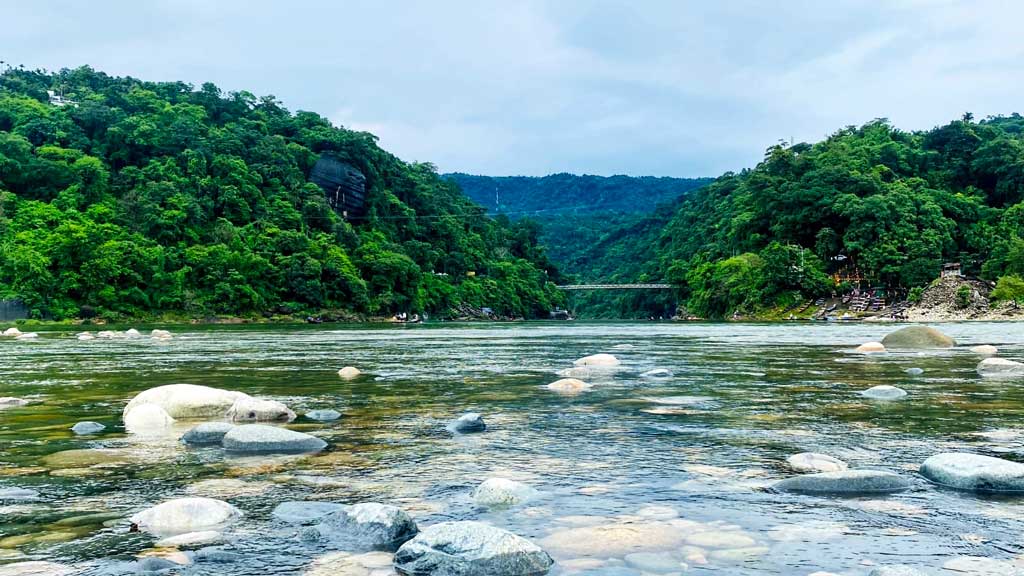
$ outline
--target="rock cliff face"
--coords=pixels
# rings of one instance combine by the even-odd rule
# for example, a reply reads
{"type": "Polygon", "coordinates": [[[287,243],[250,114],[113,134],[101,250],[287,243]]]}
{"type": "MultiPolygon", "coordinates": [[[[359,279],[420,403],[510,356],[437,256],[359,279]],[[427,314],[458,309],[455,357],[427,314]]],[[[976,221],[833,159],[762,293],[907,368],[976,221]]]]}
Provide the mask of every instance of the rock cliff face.
{"type": "Polygon", "coordinates": [[[354,166],[330,154],[324,154],[314,166],[310,174],[310,180],[322,188],[326,198],[333,209],[340,214],[348,218],[362,216],[365,205],[365,176],[354,166]]]}

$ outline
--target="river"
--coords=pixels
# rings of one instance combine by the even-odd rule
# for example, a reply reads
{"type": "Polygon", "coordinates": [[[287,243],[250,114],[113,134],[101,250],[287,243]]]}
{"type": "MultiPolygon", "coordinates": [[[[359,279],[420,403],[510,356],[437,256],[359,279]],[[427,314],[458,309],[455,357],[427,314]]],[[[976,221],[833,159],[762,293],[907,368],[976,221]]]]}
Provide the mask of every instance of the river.
{"type": "MultiPolygon", "coordinates": [[[[1012,574],[1024,548],[1024,499],[985,497],[935,487],[916,474],[918,464],[936,452],[962,450],[1019,459],[1024,448],[1024,385],[982,380],[974,371],[979,358],[966,349],[972,344],[995,344],[1004,358],[1024,357],[1024,331],[1018,323],[958,323],[938,326],[962,345],[952,351],[863,355],[851,353],[857,343],[880,339],[892,326],[857,324],[759,324],[589,323],[578,322],[393,326],[238,326],[178,327],[172,340],[131,339],[78,341],[71,331],[45,331],[37,341],[0,340],[0,395],[30,399],[30,405],[0,411],[0,488],[30,488],[42,494],[37,501],[0,503],[0,562],[47,560],[72,566],[76,574],[132,574],[134,558],[153,546],[153,537],[128,530],[128,515],[169,498],[199,494],[226,499],[246,514],[228,533],[228,562],[200,562],[172,573],[227,575],[304,574],[328,551],[270,516],[273,506],[284,500],[374,501],[400,505],[422,526],[450,519],[476,519],[507,529],[540,544],[558,561],[551,574],[617,575],[712,573],[735,575],[808,574],[821,570],[848,575],[867,574],[874,565],[908,563],[943,572],[943,565],[1012,574]],[[216,448],[190,449],[172,439],[142,439],[123,432],[121,409],[134,394],[153,386],[184,382],[233,389],[282,401],[300,414],[315,408],[335,408],[344,416],[331,424],[299,418],[289,426],[327,440],[328,450],[311,456],[235,458],[216,448]],[[886,467],[914,481],[913,490],[884,497],[832,498],[775,493],[766,487],[791,475],[785,458],[803,450],[829,453],[857,467],[886,467]],[[543,387],[578,357],[599,352],[615,353],[622,369],[594,379],[594,389],[575,396],[558,395],[543,387]],[[469,494],[488,476],[524,481],[542,492],[531,502],[504,509],[479,508],[469,494]],[[489,428],[482,434],[453,436],[444,425],[467,410],[483,413],[489,428]],[[866,400],[858,392],[881,383],[900,386],[910,395],[889,403],[866,400]],[[108,426],[97,436],[75,436],[68,428],[85,419],[108,426]],[[338,378],[337,369],[357,365],[365,375],[351,383],[338,378]],[[670,378],[640,376],[656,367],[670,370],[670,378]],[[916,377],[904,372],[913,366],[925,371],[916,377]]],[[[389,574],[371,567],[339,574],[389,574]]]]}

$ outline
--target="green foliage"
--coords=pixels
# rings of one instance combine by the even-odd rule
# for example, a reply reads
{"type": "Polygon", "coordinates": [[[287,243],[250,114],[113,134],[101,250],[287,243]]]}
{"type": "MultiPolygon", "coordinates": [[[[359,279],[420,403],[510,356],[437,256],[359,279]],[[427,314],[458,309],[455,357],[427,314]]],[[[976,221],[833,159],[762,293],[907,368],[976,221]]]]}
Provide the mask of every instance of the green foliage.
{"type": "Polygon", "coordinates": [[[491,307],[500,315],[539,316],[562,300],[553,283],[559,276],[537,243],[538,230],[525,223],[495,222],[427,164],[407,164],[379,148],[373,135],[339,128],[312,112],[289,113],[272,97],[257,98],[246,92],[224,94],[212,84],[156,83],[108,76],[85,67],[53,73],[11,70],[0,76],[0,297],[21,297],[39,317],[75,317],[83,307],[110,318],[176,313],[193,315],[346,310],[369,314],[390,314],[398,311],[443,313],[462,302],[491,307]],[[366,176],[367,212],[365,219],[346,222],[331,210],[319,188],[308,182],[309,170],[326,151],[356,166],[366,176]],[[59,87],[79,105],[58,107],[49,105],[45,90],[59,87]]]}
{"type": "Polygon", "coordinates": [[[969,285],[964,284],[959,286],[955,294],[956,300],[956,304],[958,308],[966,308],[971,305],[972,297],[972,291],[969,285]]]}
{"type": "Polygon", "coordinates": [[[1015,301],[1024,300],[1024,277],[1014,274],[999,278],[995,288],[990,294],[991,301],[1015,301]]]}
{"type": "Polygon", "coordinates": [[[909,290],[907,300],[911,303],[915,304],[921,302],[923,296],[924,288],[920,286],[915,286],[909,290]]]}

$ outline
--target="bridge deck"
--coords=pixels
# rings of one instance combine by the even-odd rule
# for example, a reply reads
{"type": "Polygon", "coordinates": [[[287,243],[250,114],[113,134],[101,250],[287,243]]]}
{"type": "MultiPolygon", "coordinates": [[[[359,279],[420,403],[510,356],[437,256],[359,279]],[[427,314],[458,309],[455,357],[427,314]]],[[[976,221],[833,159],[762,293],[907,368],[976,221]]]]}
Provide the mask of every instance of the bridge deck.
{"type": "Polygon", "coordinates": [[[641,284],[590,284],[568,285],[557,286],[558,289],[567,291],[588,290],[666,290],[676,288],[671,284],[641,284]]]}

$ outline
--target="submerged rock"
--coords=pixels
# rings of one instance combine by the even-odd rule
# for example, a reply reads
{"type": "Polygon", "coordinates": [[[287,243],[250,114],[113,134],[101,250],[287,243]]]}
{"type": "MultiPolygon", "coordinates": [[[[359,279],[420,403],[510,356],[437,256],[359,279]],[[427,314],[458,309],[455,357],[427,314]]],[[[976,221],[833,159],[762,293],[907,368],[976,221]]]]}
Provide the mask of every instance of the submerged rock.
{"type": "Polygon", "coordinates": [[[783,480],[774,484],[773,488],[778,491],[813,494],[851,494],[888,493],[906,490],[911,487],[910,482],[897,474],[887,471],[867,469],[840,470],[838,471],[804,475],[783,480]]]}
{"type": "Polygon", "coordinates": [[[125,413],[124,418],[125,429],[130,432],[138,434],[144,434],[159,433],[167,430],[175,421],[161,406],[154,404],[143,404],[134,406],[131,410],[125,413]]]}
{"type": "Polygon", "coordinates": [[[486,430],[486,425],[482,417],[479,413],[471,412],[463,415],[449,423],[448,428],[451,431],[463,434],[481,432],[486,430]]]}
{"type": "Polygon", "coordinates": [[[28,332],[26,333],[22,333],[16,336],[14,340],[33,340],[39,337],[38,333],[34,332],[28,332]]]}
{"type": "Polygon", "coordinates": [[[126,337],[131,338],[137,338],[141,336],[141,334],[138,330],[134,328],[129,328],[131,329],[126,330],[124,334],[126,337]]]}
{"type": "Polygon", "coordinates": [[[305,414],[305,417],[314,420],[324,422],[337,420],[342,416],[340,412],[332,409],[319,409],[310,411],[305,414]]]}
{"type": "Polygon", "coordinates": [[[231,391],[199,385],[185,384],[170,384],[149,389],[136,395],[127,405],[124,410],[124,415],[137,406],[145,404],[153,404],[161,407],[174,419],[223,418],[236,401],[242,398],[252,398],[241,392],[231,391]]]}
{"type": "Polygon", "coordinates": [[[406,512],[394,506],[376,503],[361,503],[343,508],[324,515],[316,527],[321,539],[336,547],[349,551],[394,550],[414,537],[418,531],[416,524],[406,512]]]}
{"type": "Polygon", "coordinates": [[[673,376],[673,373],[667,369],[661,368],[654,369],[644,372],[639,376],[646,378],[668,378],[673,376]]]}
{"type": "Polygon", "coordinates": [[[546,552],[531,542],[510,532],[480,522],[463,521],[459,522],[445,522],[428,527],[402,546],[394,556],[394,565],[399,573],[418,576],[452,576],[456,575],[475,576],[532,576],[546,574],[554,563],[546,552]]]}
{"type": "Polygon", "coordinates": [[[524,503],[536,497],[540,493],[535,489],[523,483],[505,478],[489,478],[479,485],[473,493],[473,499],[478,505],[487,506],[506,506],[524,503]]]}
{"type": "Polygon", "coordinates": [[[920,368],[916,367],[906,368],[905,373],[909,375],[914,376],[920,375],[924,373],[924,370],[920,368]]]}
{"type": "Polygon", "coordinates": [[[886,348],[899,349],[922,349],[951,348],[956,345],[955,340],[936,329],[926,326],[909,326],[897,330],[883,337],[882,343],[886,348]]]}
{"type": "Polygon", "coordinates": [[[990,357],[983,360],[978,364],[976,369],[979,375],[984,377],[1003,378],[1011,378],[1024,377],[1024,363],[1016,362],[1002,358],[990,357]]]}
{"type": "Polygon", "coordinates": [[[159,329],[153,329],[150,334],[151,338],[159,340],[168,340],[173,337],[170,331],[159,329]]]}
{"type": "Polygon", "coordinates": [[[235,521],[242,516],[241,511],[226,502],[210,498],[194,497],[170,500],[133,515],[129,520],[141,529],[159,536],[170,536],[221,529],[235,521]]]}
{"type": "Polygon", "coordinates": [[[16,407],[20,407],[29,404],[29,401],[21,398],[11,397],[0,397],[0,410],[16,407]]]}
{"type": "Polygon", "coordinates": [[[321,450],[327,446],[326,442],[321,439],[311,435],[273,426],[257,424],[247,424],[234,427],[223,436],[222,444],[228,451],[243,452],[268,452],[291,453],[314,452],[321,450]]]}
{"type": "Polygon", "coordinates": [[[677,549],[682,545],[685,534],[680,528],[670,522],[656,521],[644,522],[617,522],[592,526],[573,527],[553,532],[541,542],[544,547],[553,551],[561,557],[578,557],[583,556],[618,557],[637,552],[656,552],[677,549]]]}
{"type": "Polygon", "coordinates": [[[864,397],[875,400],[892,400],[901,398],[907,396],[907,392],[897,387],[886,385],[879,385],[865,390],[860,393],[864,397]]]}
{"type": "Polygon", "coordinates": [[[339,370],[338,373],[339,377],[346,380],[351,380],[356,378],[360,376],[361,372],[359,369],[352,366],[346,366],[339,370]]]}
{"type": "Polygon", "coordinates": [[[237,425],[226,422],[205,422],[196,426],[189,430],[182,436],[181,441],[186,444],[193,445],[201,445],[220,444],[227,433],[237,425]]]}
{"type": "Polygon", "coordinates": [[[161,539],[155,543],[155,547],[178,548],[182,548],[199,547],[211,544],[217,543],[223,540],[223,534],[215,530],[190,532],[161,539]]]}
{"type": "Polygon", "coordinates": [[[825,454],[809,452],[805,452],[790,456],[787,461],[791,468],[799,472],[834,472],[848,469],[848,465],[846,462],[825,454]]]}
{"type": "Polygon", "coordinates": [[[991,356],[998,354],[998,349],[994,346],[988,345],[978,345],[970,348],[970,351],[978,355],[991,356]]]}
{"type": "Polygon", "coordinates": [[[96,339],[92,334],[87,333],[84,333],[77,335],[77,340],[82,341],[88,341],[96,339]]]}
{"type": "Polygon", "coordinates": [[[867,354],[868,353],[882,353],[886,352],[886,348],[882,343],[876,342],[868,342],[863,344],[862,344],[855,349],[855,352],[867,354]]]}
{"type": "Polygon", "coordinates": [[[276,518],[287,523],[304,525],[314,523],[327,515],[344,509],[346,505],[330,502],[308,501],[289,501],[278,504],[271,514],[276,518]]]}
{"type": "Polygon", "coordinates": [[[70,428],[76,435],[86,435],[98,433],[102,431],[106,428],[103,424],[91,421],[83,421],[76,424],[70,428]]]}
{"type": "Polygon", "coordinates": [[[546,388],[552,391],[565,394],[575,394],[592,388],[593,386],[581,380],[573,378],[562,378],[547,385],[546,388]]]}
{"type": "Polygon", "coordinates": [[[969,453],[943,453],[927,458],[920,468],[922,476],[938,484],[957,489],[981,492],[1024,492],[1024,464],[993,457],[969,453]]]}
{"type": "Polygon", "coordinates": [[[71,567],[46,561],[29,561],[25,562],[17,562],[0,566],[0,576],[70,576],[74,571],[71,567]]]}
{"type": "Polygon", "coordinates": [[[281,402],[261,399],[246,396],[237,399],[227,411],[226,418],[233,422],[291,422],[297,415],[281,402]]]}
{"type": "Polygon", "coordinates": [[[0,501],[12,501],[10,500],[22,501],[35,500],[39,498],[39,493],[34,490],[23,488],[0,488],[0,501]]]}
{"type": "Polygon", "coordinates": [[[604,353],[587,356],[574,361],[574,366],[618,366],[622,363],[613,355],[604,353]]]}
{"type": "Polygon", "coordinates": [[[924,572],[919,569],[906,565],[891,565],[887,566],[882,566],[874,568],[869,574],[868,576],[929,576],[928,573],[924,572]]]}

